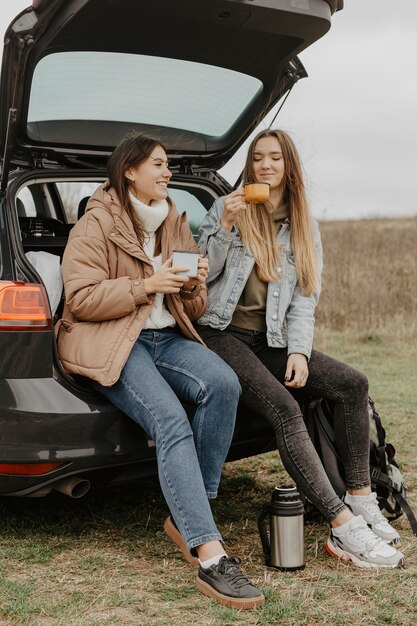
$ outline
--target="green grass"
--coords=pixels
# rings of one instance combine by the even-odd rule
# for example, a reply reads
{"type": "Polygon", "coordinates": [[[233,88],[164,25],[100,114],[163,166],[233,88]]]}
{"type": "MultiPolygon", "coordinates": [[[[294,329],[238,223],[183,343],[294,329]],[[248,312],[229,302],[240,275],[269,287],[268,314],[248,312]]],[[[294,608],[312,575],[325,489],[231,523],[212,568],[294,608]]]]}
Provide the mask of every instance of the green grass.
{"type": "MultiPolygon", "coordinates": [[[[131,626],[247,626],[299,626],[378,626],[387,624],[413,626],[417,623],[417,571],[416,542],[405,519],[397,520],[408,564],[402,571],[361,571],[330,559],[325,552],[326,527],[322,524],[311,524],[305,527],[306,567],[301,573],[283,573],[264,567],[256,520],[262,504],[268,500],[273,486],[289,481],[276,453],[272,452],[258,457],[226,464],[219,496],[212,506],[229,553],[239,554],[243,559],[247,572],[263,590],[267,600],[265,606],[254,611],[241,612],[223,607],[199,594],[195,587],[195,574],[161,530],[167,511],[157,481],[145,481],[134,485],[92,492],[80,500],[71,500],[59,494],[43,499],[0,499],[0,625],[49,626],[131,626]]],[[[415,428],[417,412],[417,337],[415,333],[397,335],[394,331],[370,335],[341,334],[319,330],[315,346],[365,371],[371,382],[371,392],[387,429],[387,439],[396,444],[398,460],[404,472],[411,503],[417,511],[417,464],[415,428]]]]}

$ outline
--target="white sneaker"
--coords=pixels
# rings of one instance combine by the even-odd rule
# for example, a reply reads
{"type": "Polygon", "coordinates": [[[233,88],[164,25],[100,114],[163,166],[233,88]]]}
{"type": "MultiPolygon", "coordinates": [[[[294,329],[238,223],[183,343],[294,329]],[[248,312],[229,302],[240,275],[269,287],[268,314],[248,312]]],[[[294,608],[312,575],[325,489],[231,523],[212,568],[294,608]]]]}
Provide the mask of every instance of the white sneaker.
{"type": "Polygon", "coordinates": [[[346,493],[344,501],[356,516],[361,515],[375,534],[389,544],[399,546],[400,544],[400,537],[398,533],[390,524],[379,509],[376,493],[372,491],[366,498],[362,497],[359,498],[346,493]]]}
{"type": "Polygon", "coordinates": [[[403,554],[379,538],[374,533],[367,525],[363,517],[359,515],[351,520],[341,533],[338,528],[331,528],[326,547],[328,554],[344,561],[350,561],[359,567],[366,568],[374,568],[381,567],[392,568],[401,567],[404,563],[405,559],[403,554]]]}

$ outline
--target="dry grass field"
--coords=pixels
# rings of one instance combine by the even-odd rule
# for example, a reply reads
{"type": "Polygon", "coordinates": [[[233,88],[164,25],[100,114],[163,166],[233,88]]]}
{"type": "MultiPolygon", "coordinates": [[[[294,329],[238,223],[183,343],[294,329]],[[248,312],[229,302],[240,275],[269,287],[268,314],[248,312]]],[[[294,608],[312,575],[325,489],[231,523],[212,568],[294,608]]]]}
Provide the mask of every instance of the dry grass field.
{"type": "Polygon", "coordinates": [[[324,253],[323,291],[317,313],[318,326],[337,331],[374,332],[386,329],[402,332],[406,332],[415,327],[417,316],[417,218],[393,220],[366,220],[347,222],[325,222],[321,224],[321,230],[324,253]]]}
{"type": "MultiPolygon", "coordinates": [[[[399,571],[362,571],[329,558],[324,551],[326,528],[324,524],[306,525],[306,570],[284,574],[265,567],[255,521],[263,503],[268,500],[273,487],[288,480],[276,453],[226,464],[219,497],[212,507],[230,553],[240,554],[251,577],[262,587],[267,599],[264,608],[243,612],[221,607],[195,590],[195,574],[161,531],[167,511],[156,480],[119,488],[96,491],[77,501],[58,495],[41,499],[0,499],[0,626],[300,626],[414,626],[417,622],[417,541],[403,517],[397,523],[408,564],[399,571]]],[[[417,512],[417,439],[415,435],[417,414],[417,331],[415,325],[417,306],[417,219],[327,223],[322,224],[326,268],[323,295],[318,312],[317,347],[365,371],[371,382],[371,391],[387,430],[387,439],[395,444],[413,507],[417,512]]]]}

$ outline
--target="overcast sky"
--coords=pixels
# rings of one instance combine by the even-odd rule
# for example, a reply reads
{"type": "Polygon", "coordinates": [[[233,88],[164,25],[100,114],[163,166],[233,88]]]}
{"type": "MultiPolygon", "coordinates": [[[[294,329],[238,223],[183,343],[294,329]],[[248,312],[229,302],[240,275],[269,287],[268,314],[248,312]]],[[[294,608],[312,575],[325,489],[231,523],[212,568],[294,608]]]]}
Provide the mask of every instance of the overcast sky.
{"type": "MultiPolygon", "coordinates": [[[[330,32],[299,56],[310,76],[300,81],[294,88],[274,125],[287,129],[293,136],[303,157],[313,214],[320,219],[339,219],[367,217],[417,216],[417,0],[345,0],[345,9],[334,15],[330,32]]],[[[27,0],[0,0],[0,29],[3,35],[11,19],[31,2],[27,0]]],[[[242,165],[242,155],[237,155],[236,161],[223,171],[233,183],[242,165]]]]}

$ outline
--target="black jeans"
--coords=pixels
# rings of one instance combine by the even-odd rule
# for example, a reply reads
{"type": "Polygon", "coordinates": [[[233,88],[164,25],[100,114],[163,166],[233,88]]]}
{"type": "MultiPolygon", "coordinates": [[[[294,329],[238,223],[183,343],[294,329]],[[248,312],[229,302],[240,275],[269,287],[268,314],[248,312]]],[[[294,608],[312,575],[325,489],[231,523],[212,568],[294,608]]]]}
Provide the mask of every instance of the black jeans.
{"type": "Polygon", "coordinates": [[[347,487],[360,488],[370,485],[369,452],[368,384],[367,377],[357,370],[320,352],[313,351],[309,363],[309,377],[304,388],[290,390],[283,385],[287,360],[287,348],[272,348],[268,346],[265,333],[245,330],[232,326],[222,331],[198,324],[197,329],[207,346],[225,360],[237,372],[242,388],[241,401],[249,408],[265,416],[274,429],[278,447],[284,467],[302,491],[323,515],[331,522],[346,507],[333,490],[306,429],[300,405],[315,397],[323,397],[332,401],[335,406],[335,434],[340,455],[344,466],[347,487]]]}

